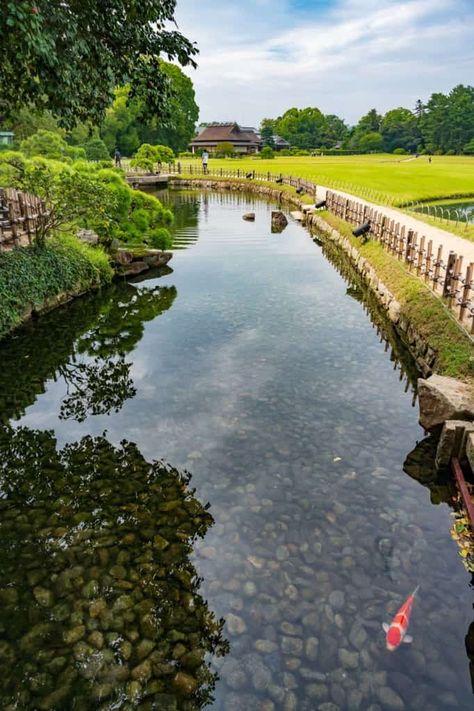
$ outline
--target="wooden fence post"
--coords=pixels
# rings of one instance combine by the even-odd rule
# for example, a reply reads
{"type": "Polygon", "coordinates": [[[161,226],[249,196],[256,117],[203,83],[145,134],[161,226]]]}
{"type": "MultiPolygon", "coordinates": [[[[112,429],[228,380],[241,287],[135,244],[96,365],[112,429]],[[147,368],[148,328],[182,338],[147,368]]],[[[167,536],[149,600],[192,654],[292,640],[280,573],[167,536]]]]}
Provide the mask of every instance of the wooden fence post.
{"type": "Polygon", "coordinates": [[[444,298],[445,296],[449,295],[451,288],[451,284],[453,280],[454,271],[454,267],[456,262],[457,256],[453,251],[450,251],[446,267],[446,271],[442,294],[444,298]]]}
{"type": "Polygon", "coordinates": [[[474,268],[474,264],[472,261],[467,268],[462,293],[460,305],[460,313],[459,317],[461,322],[463,321],[466,309],[469,304],[469,294],[471,290],[471,286],[473,275],[474,268]]]}

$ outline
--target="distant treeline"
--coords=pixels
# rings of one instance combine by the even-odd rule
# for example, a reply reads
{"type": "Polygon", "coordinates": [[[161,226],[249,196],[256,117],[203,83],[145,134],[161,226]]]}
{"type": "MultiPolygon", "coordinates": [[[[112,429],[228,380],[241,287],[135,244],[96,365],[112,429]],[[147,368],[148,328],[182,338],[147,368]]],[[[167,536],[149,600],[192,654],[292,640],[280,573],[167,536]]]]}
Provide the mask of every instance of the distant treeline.
{"type": "Polygon", "coordinates": [[[260,128],[264,144],[273,147],[273,135],[281,136],[295,148],[312,151],[316,149],[338,149],[365,153],[382,151],[402,153],[419,153],[474,154],[474,87],[458,85],[447,94],[433,93],[427,103],[418,100],[413,110],[401,107],[395,108],[382,115],[373,108],[351,128],[340,118],[334,114],[324,115],[318,108],[310,107],[302,109],[292,108],[276,119],[263,118],[260,128]]]}

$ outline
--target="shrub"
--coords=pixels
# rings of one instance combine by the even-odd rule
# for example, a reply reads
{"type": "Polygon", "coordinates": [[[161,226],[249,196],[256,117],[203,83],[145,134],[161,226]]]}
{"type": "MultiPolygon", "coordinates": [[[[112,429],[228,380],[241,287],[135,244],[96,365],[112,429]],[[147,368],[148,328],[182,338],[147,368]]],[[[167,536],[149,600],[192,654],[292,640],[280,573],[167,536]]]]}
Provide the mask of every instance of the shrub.
{"type": "Polygon", "coordinates": [[[131,195],[131,204],[128,218],[118,225],[117,236],[131,244],[137,244],[144,243],[150,246],[163,249],[171,245],[171,235],[165,227],[172,224],[173,218],[172,212],[164,207],[158,199],[151,195],[138,191],[130,189],[131,195]]]}
{"type": "Polygon", "coordinates": [[[68,160],[68,149],[70,148],[60,135],[51,131],[40,129],[37,132],[21,142],[20,149],[27,157],[38,156],[38,155],[58,160],[68,160]]]}
{"type": "Polygon", "coordinates": [[[38,244],[43,245],[46,239],[57,231],[75,224],[104,231],[114,218],[118,208],[116,196],[105,183],[100,181],[95,174],[81,173],[59,163],[59,169],[56,162],[40,159],[29,162],[23,176],[18,182],[18,186],[25,191],[35,194],[43,200],[46,208],[46,214],[37,227],[36,240],[38,244]]]}
{"type": "Polygon", "coordinates": [[[456,155],[456,151],[454,149],[450,149],[446,151],[445,155],[450,155],[448,156],[455,155],[456,155]]]}
{"type": "Polygon", "coordinates": [[[401,148],[396,148],[391,152],[395,155],[405,155],[408,153],[405,149],[400,147],[401,148]]]}
{"type": "Polygon", "coordinates": [[[17,180],[21,178],[26,168],[26,160],[22,153],[15,151],[6,151],[1,153],[0,154],[0,187],[6,187],[14,185],[17,180]]]}
{"type": "Polygon", "coordinates": [[[87,159],[91,161],[110,160],[110,155],[106,145],[102,139],[97,137],[91,139],[84,144],[84,148],[87,159]]]}
{"type": "Polygon", "coordinates": [[[135,167],[139,167],[149,171],[149,172],[153,172],[155,164],[168,163],[174,163],[175,158],[172,150],[166,146],[162,145],[153,145],[145,143],[146,144],[142,144],[131,161],[131,165],[135,167]]]}
{"type": "Polygon", "coordinates": [[[260,153],[260,158],[263,159],[273,159],[274,157],[274,153],[273,149],[269,146],[264,146],[266,147],[263,147],[260,153]]]}
{"type": "Polygon", "coordinates": [[[86,159],[86,152],[83,147],[75,146],[68,146],[66,150],[66,156],[74,161],[81,159],[86,159]]]}

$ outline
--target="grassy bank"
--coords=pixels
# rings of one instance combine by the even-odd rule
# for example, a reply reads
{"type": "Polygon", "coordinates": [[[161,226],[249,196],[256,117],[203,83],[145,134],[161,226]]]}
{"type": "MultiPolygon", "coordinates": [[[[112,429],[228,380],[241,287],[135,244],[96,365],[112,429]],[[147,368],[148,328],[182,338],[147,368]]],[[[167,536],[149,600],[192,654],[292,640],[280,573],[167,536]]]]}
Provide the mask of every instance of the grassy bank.
{"type": "Polygon", "coordinates": [[[31,310],[41,309],[49,300],[64,294],[78,294],[111,281],[113,274],[107,255],[101,248],[91,247],[82,243],[73,236],[66,235],[49,240],[44,247],[25,247],[6,252],[0,252],[0,338],[20,324],[31,310]]]}
{"type": "MultiPolygon", "coordinates": [[[[281,157],[277,155],[274,159],[266,160],[251,157],[239,159],[211,159],[209,163],[209,171],[236,169],[234,170],[280,173],[308,179],[326,186],[340,189],[375,202],[397,205],[402,205],[415,200],[423,201],[460,196],[474,196],[474,157],[466,156],[433,156],[430,164],[426,155],[416,159],[409,156],[396,156],[392,154],[374,154],[349,156],[281,157]]],[[[200,160],[181,159],[184,168],[188,163],[200,165],[200,160]]]]}
{"type": "Polygon", "coordinates": [[[352,226],[327,211],[321,211],[321,216],[324,220],[347,238],[370,263],[376,271],[378,276],[401,304],[402,312],[419,333],[430,345],[437,354],[436,373],[466,380],[474,378],[474,347],[472,342],[450,315],[441,300],[432,294],[422,281],[410,273],[405,265],[386,252],[379,243],[371,241],[362,244],[360,240],[352,236],[352,226]]]}

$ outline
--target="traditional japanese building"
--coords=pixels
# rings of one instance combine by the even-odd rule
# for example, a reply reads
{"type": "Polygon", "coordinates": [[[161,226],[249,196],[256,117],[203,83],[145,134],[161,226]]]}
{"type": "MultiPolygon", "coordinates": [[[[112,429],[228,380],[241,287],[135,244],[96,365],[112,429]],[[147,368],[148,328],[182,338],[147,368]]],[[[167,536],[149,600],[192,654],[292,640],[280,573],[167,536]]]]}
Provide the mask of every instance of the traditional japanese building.
{"type": "Polygon", "coordinates": [[[210,153],[214,153],[217,147],[223,143],[231,143],[234,147],[235,153],[246,154],[258,153],[262,144],[260,137],[253,128],[242,128],[236,123],[212,123],[202,128],[200,132],[189,145],[190,149],[194,153],[198,150],[206,150],[210,153]]]}

